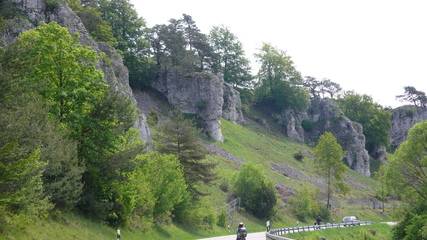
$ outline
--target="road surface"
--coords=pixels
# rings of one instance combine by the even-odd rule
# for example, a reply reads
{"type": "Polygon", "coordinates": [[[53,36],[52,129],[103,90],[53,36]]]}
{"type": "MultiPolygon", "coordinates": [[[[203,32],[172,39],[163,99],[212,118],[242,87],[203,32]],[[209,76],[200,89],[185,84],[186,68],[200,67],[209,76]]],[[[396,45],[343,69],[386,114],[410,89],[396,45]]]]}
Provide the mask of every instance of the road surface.
{"type": "MultiPolygon", "coordinates": [[[[265,232],[258,232],[256,233],[249,233],[246,239],[247,240],[265,240],[266,238],[265,232]]],[[[236,240],[236,235],[229,235],[227,236],[217,237],[201,239],[199,240],[236,240]]]]}

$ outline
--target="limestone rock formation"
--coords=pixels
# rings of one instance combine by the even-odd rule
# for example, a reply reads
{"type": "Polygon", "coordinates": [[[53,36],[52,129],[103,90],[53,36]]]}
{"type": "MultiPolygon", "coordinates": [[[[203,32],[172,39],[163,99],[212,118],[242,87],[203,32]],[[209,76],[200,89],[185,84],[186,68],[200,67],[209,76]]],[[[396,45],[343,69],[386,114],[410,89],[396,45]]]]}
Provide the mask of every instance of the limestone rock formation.
{"type": "Polygon", "coordinates": [[[235,123],[244,123],[245,121],[242,111],[241,101],[239,92],[233,88],[233,86],[227,83],[224,83],[223,87],[223,97],[224,101],[222,109],[222,117],[235,123]]]}
{"type": "Polygon", "coordinates": [[[304,130],[302,126],[302,121],[307,118],[307,114],[304,112],[297,112],[291,109],[289,109],[284,111],[280,114],[272,116],[276,119],[276,120],[283,128],[283,133],[290,138],[296,141],[300,142],[304,142],[305,138],[304,136],[305,134],[304,130]]]}
{"type": "Polygon", "coordinates": [[[224,83],[223,79],[214,74],[207,72],[183,73],[175,69],[170,69],[170,70],[162,72],[161,76],[151,86],[161,93],[167,98],[168,102],[182,112],[186,113],[195,114],[203,120],[204,128],[209,136],[216,141],[223,141],[223,137],[220,126],[220,120],[222,116],[222,112],[224,100],[223,95],[223,87],[224,83]]]}
{"type": "Polygon", "coordinates": [[[333,101],[329,99],[314,99],[312,102],[308,112],[307,120],[312,123],[312,129],[306,132],[305,136],[307,140],[314,141],[322,134],[327,131],[332,132],[336,137],[338,141],[346,152],[344,160],[350,168],[366,176],[370,176],[369,154],[365,148],[365,138],[362,127],[359,123],[353,122],[347,118],[333,101]]]}
{"type": "MultiPolygon", "coordinates": [[[[26,19],[18,17],[11,20],[5,30],[0,33],[1,42],[8,44],[12,43],[18,36],[22,32],[35,27],[42,23],[54,21],[67,28],[72,33],[78,34],[81,44],[88,46],[100,53],[104,53],[111,61],[101,60],[98,66],[104,73],[105,81],[117,92],[127,97],[136,103],[129,85],[127,68],[124,66],[122,58],[115,49],[105,44],[94,41],[86,29],[78,16],[64,3],[59,4],[55,9],[47,9],[44,0],[12,0],[16,5],[26,15],[26,19]]],[[[149,129],[145,121],[145,117],[142,112],[134,125],[140,129],[142,138],[145,142],[149,142],[151,138],[149,129]]]]}
{"type": "Polygon", "coordinates": [[[409,130],[412,126],[419,122],[427,120],[427,108],[420,108],[412,106],[402,106],[393,110],[392,119],[392,124],[390,136],[391,140],[390,142],[393,149],[397,148],[403,141],[405,141],[409,130]]]}

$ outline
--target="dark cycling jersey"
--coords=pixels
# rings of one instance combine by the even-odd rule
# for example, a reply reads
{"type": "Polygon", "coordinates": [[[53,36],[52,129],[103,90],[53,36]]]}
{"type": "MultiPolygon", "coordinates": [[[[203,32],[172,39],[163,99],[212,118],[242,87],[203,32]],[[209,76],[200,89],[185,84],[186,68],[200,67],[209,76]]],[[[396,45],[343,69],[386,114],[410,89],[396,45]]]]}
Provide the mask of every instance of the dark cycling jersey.
{"type": "Polygon", "coordinates": [[[243,228],[238,228],[237,233],[237,240],[245,240],[247,235],[247,231],[245,227],[241,227],[243,228]]]}

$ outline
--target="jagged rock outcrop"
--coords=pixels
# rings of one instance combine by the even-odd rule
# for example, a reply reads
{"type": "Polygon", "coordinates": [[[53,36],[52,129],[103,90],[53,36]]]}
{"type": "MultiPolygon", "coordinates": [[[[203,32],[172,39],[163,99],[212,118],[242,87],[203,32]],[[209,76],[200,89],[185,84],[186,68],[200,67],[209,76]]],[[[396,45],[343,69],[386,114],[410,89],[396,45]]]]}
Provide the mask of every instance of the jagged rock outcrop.
{"type": "Polygon", "coordinates": [[[329,99],[315,99],[311,102],[311,106],[307,112],[307,120],[311,122],[311,130],[304,133],[307,140],[314,141],[322,134],[327,131],[329,131],[333,133],[343,148],[346,152],[344,160],[350,168],[366,176],[370,176],[369,154],[365,148],[365,137],[363,134],[363,128],[359,123],[353,122],[346,117],[338,107],[334,101],[329,99]]]}
{"type": "Polygon", "coordinates": [[[233,86],[227,83],[224,83],[223,88],[223,97],[224,101],[222,109],[222,117],[235,123],[239,123],[240,124],[245,122],[244,115],[243,117],[241,102],[240,93],[236,90],[233,87],[233,86]]]}
{"type": "Polygon", "coordinates": [[[427,119],[427,108],[421,108],[413,106],[402,106],[393,110],[392,119],[392,124],[390,136],[391,140],[390,142],[393,149],[397,148],[403,141],[405,141],[409,130],[412,126],[419,122],[426,121],[427,119]]]}
{"type": "Polygon", "coordinates": [[[362,127],[359,123],[353,122],[345,116],[333,100],[328,99],[312,98],[309,108],[306,112],[297,112],[293,110],[287,110],[279,114],[272,116],[282,127],[285,134],[290,138],[296,141],[312,144],[325,132],[329,131],[333,133],[343,148],[346,152],[344,160],[350,168],[364,175],[369,176],[370,174],[369,156],[365,146],[365,138],[362,127]]]}
{"type": "Polygon", "coordinates": [[[282,126],[283,130],[282,130],[284,134],[290,138],[296,141],[300,142],[304,142],[305,138],[304,136],[305,134],[302,124],[303,120],[307,118],[307,114],[304,112],[297,112],[291,109],[288,109],[277,115],[273,115],[277,122],[282,126]]]}
{"type": "MultiPolygon", "coordinates": [[[[88,46],[100,53],[104,53],[110,60],[102,59],[98,66],[104,73],[104,77],[108,84],[117,92],[129,98],[136,104],[135,98],[133,96],[132,91],[129,85],[127,68],[124,66],[122,58],[115,49],[103,43],[99,43],[93,40],[80,19],[65,3],[58,4],[54,9],[47,9],[44,0],[12,0],[27,18],[18,17],[11,19],[4,30],[0,33],[0,38],[4,44],[11,44],[18,36],[22,32],[36,27],[42,23],[54,21],[67,28],[72,33],[78,34],[81,44],[88,46]]],[[[141,131],[141,136],[146,143],[151,140],[150,132],[145,120],[145,116],[141,113],[135,124],[141,131]]]]}
{"type": "Polygon", "coordinates": [[[224,100],[223,87],[224,83],[223,79],[212,73],[206,72],[183,73],[175,69],[170,69],[170,70],[162,72],[160,77],[151,86],[161,93],[167,98],[168,102],[182,112],[186,113],[195,114],[203,120],[204,128],[209,136],[216,141],[223,141],[223,137],[220,126],[220,120],[222,116],[222,112],[224,100]]]}

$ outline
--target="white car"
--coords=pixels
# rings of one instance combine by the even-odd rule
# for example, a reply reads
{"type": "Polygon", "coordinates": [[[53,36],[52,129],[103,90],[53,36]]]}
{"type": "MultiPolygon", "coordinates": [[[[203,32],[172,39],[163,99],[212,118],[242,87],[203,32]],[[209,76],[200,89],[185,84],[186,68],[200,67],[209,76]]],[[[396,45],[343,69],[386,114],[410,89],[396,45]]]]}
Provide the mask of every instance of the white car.
{"type": "Polygon", "coordinates": [[[359,225],[360,225],[360,220],[358,220],[356,216],[345,216],[342,221],[343,224],[344,222],[344,226],[359,225]]]}

